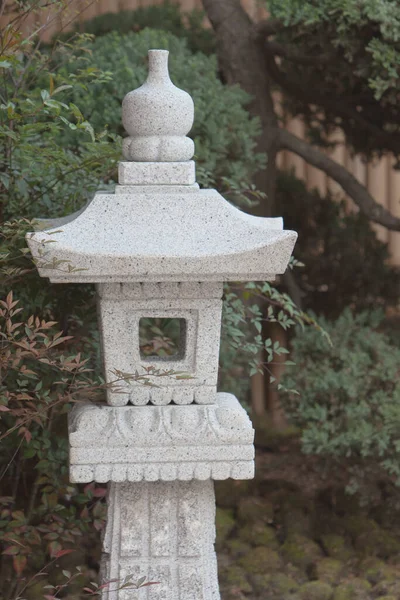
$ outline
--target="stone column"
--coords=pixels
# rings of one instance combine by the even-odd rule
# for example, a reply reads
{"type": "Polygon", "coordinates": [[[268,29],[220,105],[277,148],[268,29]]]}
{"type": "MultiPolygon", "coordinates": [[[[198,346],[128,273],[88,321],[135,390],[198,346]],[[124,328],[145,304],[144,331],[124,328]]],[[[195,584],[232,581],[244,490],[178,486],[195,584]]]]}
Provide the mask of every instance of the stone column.
{"type": "MultiPolygon", "coordinates": [[[[191,481],[120,483],[110,483],[108,499],[108,516],[103,548],[104,553],[103,576],[105,580],[122,579],[131,574],[135,582],[145,575],[150,581],[159,582],[139,591],[137,597],[153,600],[166,599],[177,600],[181,598],[188,600],[215,600],[219,598],[216,555],[214,550],[215,532],[215,504],[213,482],[209,479],[205,481],[191,481]]],[[[131,590],[105,592],[102,596],[108,600],[129,600],[135,596],[131,590]]]]}

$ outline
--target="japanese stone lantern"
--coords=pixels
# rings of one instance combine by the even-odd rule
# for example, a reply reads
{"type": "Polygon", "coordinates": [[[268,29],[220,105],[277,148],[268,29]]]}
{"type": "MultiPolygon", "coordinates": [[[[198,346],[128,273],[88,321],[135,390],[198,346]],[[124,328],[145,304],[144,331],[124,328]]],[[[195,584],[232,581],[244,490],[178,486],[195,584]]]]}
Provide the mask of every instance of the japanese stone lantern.
{"type": "Polygon", "coordinates": [[[168,75],[168,51],[149,50],[149,75],[143,86],[124,97],[121,116],[128,135],[123,144],[124,161],[119,163],[119,182],[113,193],[97,193],[82,211],[52,223],[48,229],[28,235],[28,245],[36,258],[40,275],[55,283],[96,283],[106,381],[115,381],[115,372],[142,373],[146,365],[191,376],[182,380],[173,375],[154,379],[154,387],[128,381],[108,391],[107,405],[76,404],[69,417],[70,477],[72,482],[109,482],[108,517],[103,543],[102,581],[123,580],[127,575],[160,582],[138,591],[116,589],[116,583],[103,591],[103,600],[130,600],[137,597],[150,600],[215,600],[219,597],[215,551],[215,506],[213,480],[253,478],[254,470],[253,430],[247,414],[233,395],[216,391],[217,380],[223,281],[269,280],[285,271],[296,239],[296,232],[283,230],[282,220],[253,217],[235,208],[215,190],[200,190],[195,178],[194,143],[187,135],[193,123],[194,109],[190,95],[174,86],[168,75]],[[175,355],[159,359],[142,355],[139,340],[139,322],[143,319],[176,319],[180,327],[180,340],[175,355]]]}

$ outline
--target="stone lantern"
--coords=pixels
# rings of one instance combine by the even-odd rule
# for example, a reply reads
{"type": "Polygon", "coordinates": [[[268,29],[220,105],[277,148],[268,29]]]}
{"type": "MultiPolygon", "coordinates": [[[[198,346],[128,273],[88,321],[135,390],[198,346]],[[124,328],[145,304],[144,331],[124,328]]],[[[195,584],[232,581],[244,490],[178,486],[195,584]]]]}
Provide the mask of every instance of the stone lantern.
{"type": "Polygon", "coordinates": [[[174,86],[168,75],[168,51],[149,50],[149,77],[140,88],[126,95],[122,108],[122,120],[128,135],[123,144],[124,161],[119,163],[119,182],[113,193],[98,192],[82,211],[53,223],[48,229],[28,235],[28,244],[37,261],[40,275],[56,283],[96,282],[106,381],[112,383],[118,373],[143,373],[143,367],[152,366],[171,372],[170,376],[154,379],[149,387],[128,380],[107,393],[107,405],[76,404],[69,417],[70,477],[73,482],[109,482],[107,523],[103,543],[102,580],[146,577],[159,583],[137,591],[109,589],[103,592],[103,600],[130,600],[137,597],[150,600],[215,600],[219,597],[215,551],[215,506],[213,480],[253,478],[254,470],[253,430],[247,414],[233,395],[216,392],[221,318],[223,281],[269,280],[285,271],[296,239],[296,232],[283,230],[282,220],[254,217],[237,210],[215,190],[200,190],[195,180],[194,144],[187,136],[193,123],[194,109],[190,95],[174,86]],[[140,319],[176,319],[181,332],[175,355],[164,358],[142,356],[139,340],[140,319]],[[186,372],[190,378],[179,379],[173,373],[186,372]]]}

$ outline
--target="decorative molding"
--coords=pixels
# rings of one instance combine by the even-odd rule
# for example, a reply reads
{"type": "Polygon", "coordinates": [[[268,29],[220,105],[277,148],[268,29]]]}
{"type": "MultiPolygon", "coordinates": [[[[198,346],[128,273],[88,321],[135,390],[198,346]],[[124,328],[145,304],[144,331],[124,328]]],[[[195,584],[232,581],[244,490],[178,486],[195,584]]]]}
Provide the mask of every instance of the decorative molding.
{"type": "MultiPolygon", "coordinates": [[[[235,461],[219,461],[215,458],[207,461],[189,462],[180,462],[178,458],[174,461],[164,463],[160,462],[135,464],[120,463],[112,464],[93,463],[89,464],[74,464],[70,460],[70,481],[77,483],[85,483],[94,481],[99,483],[116,482],[127,482],[186,481],[196,480],[201,481],[210,480],[225,480],[229,478],[237,480],[246,480],[254,478],[254,459],[235,461]]],[[[79,453],[73,452],[71,456],[75,456],[79,453]]]]}
{"type": "Polygon", "coordinates": [[[248,479],[254,476],[254,430],[247,414],[233,395],[220,392],[214,405],[122,407],[88,404],[77,404],[69,416],[70,462],[71,480],[80,482],[95,481],[161,481],[200,479],[248,479]]]}

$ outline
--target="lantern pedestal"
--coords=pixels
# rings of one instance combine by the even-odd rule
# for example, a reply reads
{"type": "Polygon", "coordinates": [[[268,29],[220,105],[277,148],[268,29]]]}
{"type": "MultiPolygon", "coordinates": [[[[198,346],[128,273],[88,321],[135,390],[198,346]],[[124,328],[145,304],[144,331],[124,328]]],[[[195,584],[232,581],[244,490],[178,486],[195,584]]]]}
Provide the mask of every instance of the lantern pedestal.
{"type": "Polygon", "coordinates": [[[233,395],[218,392],[215,404],[182,406],[136,406],[114,407],[87,403],[76,405],[69,417],[70,463],[70,480],[76,482],[109,482],[107,525],[103,542],[102,582],[118,580],[103,591],[103,600],[215,600],[219,598],[215,550],[215,505],[213,480],[232,479],[251,479],[254,474],[254,432],[248,415],[233,395]],[[138,590],[117,588],[129,575],[134,583],[143,577],[159,583],[138,590]]]}

